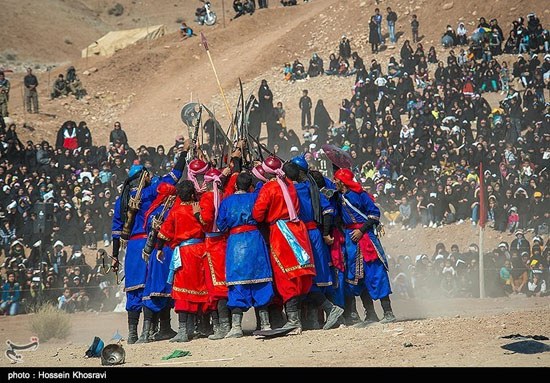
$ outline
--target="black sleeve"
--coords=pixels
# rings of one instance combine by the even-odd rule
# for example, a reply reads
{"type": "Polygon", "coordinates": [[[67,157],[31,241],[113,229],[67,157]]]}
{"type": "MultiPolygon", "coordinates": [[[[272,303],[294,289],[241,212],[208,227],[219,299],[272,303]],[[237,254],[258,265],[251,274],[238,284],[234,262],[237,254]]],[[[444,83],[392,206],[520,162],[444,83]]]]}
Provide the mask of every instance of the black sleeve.
{"type": "Polygon", "coordinates": [[[157,249],[162,250],[165,245],[166,241],[167,240],[162,239],[159,237],[157,237],[156,246],[157,249]]]}
{"type": "Polygon", "coordinates": [[[187,151],[185,151],[181,153],[174,167],[174,170],[183,171],[185,167],[187,154],[187,151]]]}
{"type": "Polygon", "coordinates": [[[330,234],[330,230],[332,223],[332,216],[329,214],[325,214],[324,216],[323,214],[322,230],[322,234],[323,236],[327,236],[330,234]]]}
{"type": "Polygon", "coordinates": [[[364,234],[368,231],[368,229],[372,227],[376,224],[378,223],[378,221],[372,218],[368,218],[368,219],[359,230],[364,234]]]}
{"type": "Polygon", "coordinates": [[[114,238],[112,241],[113,246],[113,250],[112,254],[113,258],[117,259],[118,260],[120,245],[120,238],[114,238]]]}
{"type": "Polygon", "coordinates": [[[201,217],[199,212],[195,213],[194,212],[194,217],[196,218],[198,222],[201,222],[201,217]]]}
{"type": "Polygon", "coordinates": [[[238,172],[236,173],[240,173],[242,169],[242,158],[238,157],[232,157],[233,165],[233,173],[238,172]]]}

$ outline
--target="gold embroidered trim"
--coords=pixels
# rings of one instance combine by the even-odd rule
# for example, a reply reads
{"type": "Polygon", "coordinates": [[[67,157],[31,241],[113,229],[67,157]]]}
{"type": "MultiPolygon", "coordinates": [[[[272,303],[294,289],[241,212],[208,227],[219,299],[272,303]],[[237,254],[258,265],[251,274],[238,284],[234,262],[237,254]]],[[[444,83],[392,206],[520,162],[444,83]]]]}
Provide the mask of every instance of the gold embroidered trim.
{"type": "Polygon", "coordinates": [[[332,286],[333,283],[331,282],[322,282],[320,283],[313,283],[317,286],[321,287],[332,286]]]}
{"type": "Polygon", "coordinates": [[[368,215],[367,218],[371,218],[379,221],[380,217],[373,215],[368,215]]]}
{"type": "Polygon", "coordinates": [[[276,255],[272,250],[271,253],[272,255],[279,267],[283,272],[284,273],[286,273],[297,270],[297,269],[306,268],[313,268],[315,267],[314,264],[309,263],[305,265],[298,265],[288,268],[284,268],[284,267],[277,256],[276,255]]]}
{"type": "Polygon", "coordinates": [[[211,257],[211,255],[208,251],[205,255],[206,255],[208,262],[212,280],[214,286],[225,286],[227,282],[223,281],[217,281],[211,257]]]}
{"type": "Polygon", "coordinates": [[[142,298],[142,300],[151,300],[151,297],[171,297],[171,294],[169,293],[151,293],[147,296],[142,298]]]}
{"type": "Polygon", "coordinates": [[[175,175],[173,172],[170,172],[169,174],[175,182],[178,182],[179,180],[175,175]]]}
{"type": "Polygon", "coordinates": [[[191,290],[183,288],[179,288],[175,286],[173,286],[172,289],[174,291],[197,295],[208,295],[208,291],[199,291],[191,290]]]}
{"type": "Polygon", "coordinates": [[[121,235],[122,231],[112,231],[112,235],[121,235]]]}
{"type": "Polygon", "coordinates": [[[158,234],[158,238],[162,239],[160,240],[170,241],[170,239],[164,235],[159,232],[158,234]]]}
{"type": "Polygon", "coordinates": [[[124,292],[128,292],[132,291],[142,288],[146,287],[145,286],[145,284],[141,284],[139,285],[133,286],[128,288],[124,288],[124,292]]]}
{"type": "Polygon", "coordinates": [[[273,281],[271,277],[267,277],[269,278],[258,279],[246,280],[242,281],[226,282],[226,283],[228,286],[235,285],[254,284],[273,281]]]}

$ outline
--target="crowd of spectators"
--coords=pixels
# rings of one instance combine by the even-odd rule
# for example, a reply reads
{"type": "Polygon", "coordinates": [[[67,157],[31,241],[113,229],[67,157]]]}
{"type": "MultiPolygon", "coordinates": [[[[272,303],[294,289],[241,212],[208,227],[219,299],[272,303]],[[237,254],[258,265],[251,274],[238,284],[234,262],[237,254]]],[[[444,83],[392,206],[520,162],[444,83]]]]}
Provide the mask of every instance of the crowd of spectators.
{"type": "MultiPolygon", "coordinates": [[[[60,128],[54,146],[46,141],[35,143],[29,140],[24,144],[18,137],[15,123],[6,127],[0,117],[0,259],[3,259],[2,272],[4,291],[1,310],[5,313],[26,312],[33,309],[38,302],[55,302],[59,307],[71,312],[81,310],[112,310],[116,302],[115,296],[117,286],[112,282],[113,274],[106,275],[100,255],[105,253],[103,249],[98,250],[96,263],[93,268],[86,263],[84,253],[91,257],[100,240],[105,248],[110,247],[111,225],[115,202],[130,167],[136,161],[158,174],[164,174],[169,172],[182,149],[184,142],[178,142],[167,152],[163,146],[154,147],[140,146],[136,151],[128,145],[127,137],[119,122],[115,123],[114,128],[110,135],[110,144],[106,146],[93,146],[91,131],[85,122],[66,121],[60,128]],[[42,234],[36,230],[37,211],[36,206],[39,202],[53,205],[52,235],[42,234]]],[[[111,263],[106,259],[106,265],[111,263]]]]}
{"type": "MultiPolygon", "coordinates": [[[[524,53],[508,66],[510,56],[484,55],[479,57],[470,49],[462,49],[458,55],[451,49],[444,61],[439,61],[433,47],[426,53],[419,42],[414,51],[408,40],[403,43],[398,61],[392,56],[386,71],[373,57],[368,68],[357,52],[352,52],[348,39],[343,35],[338,60],[352,58],[354,82],[352,95],[341,103],[338,116],[331,117],[321,98],[314,103],[305,91],[300,104],[302,115],[302,139],[286,123],[286,113],[281,102],[274,104],[273,95],[267,81],[263,80],[249,115],[249,133],[259,138],[262,123],[267,124],[267,147],[285,160],[304,152],[312,168],[330,172],[320,145],[335,144],[350,154],[356,174],[366,190],[376,197],[386,224],[412,230],[417,225],[434,228],[444,225],[469,223],[476,225],[480,219],[479,188],[481,174],[486,184],[487,221],[492,229],[503,232],[531,231],[540,237],[550,233],[550,106],[544,101],[550,75],[550,54],[539,59],[536,52],[524,53]],[[502,92],[500,105],[492,107],[485,97],[488,92],[502,92]]],[[[163,146],[131,148],[120,123],[115,123],[108,145],[95,145],[86,122],[67,121],[60,127],[55,143],[20,141],[15,124],[6,125],[0,117],[0,255],[4,260],[2,274],[4,286],[1,309],[5,312],[22,312],[33,306],[40,295],[69,311],[111,307],[116,286],[106,277],[98,255],[94,269],[85,263],[83,252],[96,251],[98,241],[109,247],[114,203],[130,166],[138,161],[156,174],[169,173],[183,147],[181,136],[168,151],[163,146]],[[53,203],[53,234],[43,238],[35,229],[37,202],[53,203]],[[20,302],[20,307],[14,309],[14,301],[20,302]]],[[[214,130],[215,123],[210,117],[205,123],[206,138],[202,149],[215,160],[220,159],[223,140],[214,130]]],[[[321,75],[327,73],[320,58],[315,54],[306,73],[321,75]]],[[[548,259],[540,259],[540,267],[548,267],[548,259]]],[[[410,273],[408,265],[397,268],[404,273],[410,273]]],[[[414,263],[397,258],[398,264],[414,263]]],[[[469,266],[474,258],[461,260],[469,266]]],[[[513,30],[522,30],[521,21],[513,30]]],[[[457,258],[449,266],[457,268],[457,258]]],[[[409,283],[423,279],[414,277],[409,283]]]]}
{"type": "MultiPolygon", "coordinates": [[[[480,297],[479,247],[475,244],[471,244],[467,251],[461,252],[457,245],[453,244],[449,252],[443,243],[438,243],[432,256],[425,255],[390,257],[389,267],[393,293],[402,298],[480,297]]],[[[550,296],[550,241],[544,242],[540,236],[535,236],[531,244],[524,236],[523,231],[517,231],[515,237],[510,244],[504,241],[499,244],[497,248],[484,254],[484,270],[485,296],[498,297],[523,294],[529,297],[550,296]]]]}

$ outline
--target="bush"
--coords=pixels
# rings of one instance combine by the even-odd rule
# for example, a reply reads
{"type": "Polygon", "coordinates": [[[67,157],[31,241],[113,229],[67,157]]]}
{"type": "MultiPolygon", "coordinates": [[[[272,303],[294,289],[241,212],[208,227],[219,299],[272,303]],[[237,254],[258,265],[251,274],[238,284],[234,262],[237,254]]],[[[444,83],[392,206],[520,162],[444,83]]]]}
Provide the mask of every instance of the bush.
{"type": "Polygon", "coordinates": [[[44,304],[34,310],[34,315],[31,315],[30,319],[31,329],[38,337],[41,342],[44,342],[52,338],[65,339],[71,331],[71,323],[69,315],[65,312],[60,310],[53,306],[48,304],[44,304]]]}

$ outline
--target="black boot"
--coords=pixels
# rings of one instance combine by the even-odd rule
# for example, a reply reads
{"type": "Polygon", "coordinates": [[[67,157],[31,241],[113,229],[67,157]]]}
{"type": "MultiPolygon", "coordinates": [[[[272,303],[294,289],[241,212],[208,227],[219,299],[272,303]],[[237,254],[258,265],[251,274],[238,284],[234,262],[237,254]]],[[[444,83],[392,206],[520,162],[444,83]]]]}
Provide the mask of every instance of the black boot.
{"type": "Polygon", "coordinates": [[[337,324],[338,320],[344,313],[344,309],[338,306],[333,304],[327,299],[326,299],[320,307],[326,314],[326,322],[322,329],[327,330],[333,328],[337,324]]]}
{"type": "Polygon", "coordinates": [[[392,311],[391,304],[389,297],[389,295],[381,299],[381,304],[384,312],[384,316],[382,320],[380,320],[380,323],[391,323],[396,321],[396,319],[392,311]]]}
{"type": "Polygon", "coordinates": [[[307,314],[305,319],[304,328],[304,329],[311,330],[317,330],[321,329],[321,326],[319,322],[318,310],[318,306],[317,305],[312,303],[308,303],[307,306],[307,314]]]}
{"type": "Polygon", "coordinates": [[[189,339],[187,333],[187,326],[188,314],[185,312],[180,312],[179,315],[179,322],[177,335],[171,339],[170,340],[169,342],[189,342],[189,339]]]}
{"type": "MultiPolygon", "coordinates": [[[[170,313],[171,309],[168,305],[160,311],[159,316],[160,328],[159,332],[155,334],[154,341],[160,341],[170,339],[174,337],[178,333],[171,328],[170,313]]],[[[188,313],[188,322],[190,318],[188,313]]]]}
{"type": "Polygon", "coordinates": [[[374,303],[367,290],[364,290],[361,294],[361,298],[365,312],[365,320],[353,326],[357,328],[365,328],[370,326],[378,322],[380,320],[376,314],[374,307],[374,303]]]}
{"type": "Polygon", "coordinates": [[[155,335],[158,333],[159,329],[159,312],[155,312],[153,315],[153,319],[152,320],[150,329],[149,334],[149,341],[151,342],[155,341],[155,335]]]}
{"type": "Polygon", "coordinates": [[[232,313],[232,321],[231,330],[226,334],[225,338],[238,338],[243,337],[242,325],[242,321],[243,315],[242,310],[233,310],[232,313]]]}
{"type": "Polygon", "coordinates": [[[361,321],[356,311],[355,304],[355,296],[346,296],[344,299],[344,312],[343,316],[344,320],[344,324],[347,326],[351,326],[361,321]]]}
{"type": "Polygon", "coordinates": [[[268,311],[271,325],[272,329],[276,329],[282,327],[285,323],[285,319],[284,319],[282,311],[278,305],[273,304],[268,307],[268,311]]]}
{"type": "Polygon", "coordinates": [[[300,317],[299,304],[299,297],[294,297],[285,303],[286,314],[287,316],[287,321],[282,328],[285,329],[296,329],[296,331],[299,335],[302,331],[302,326],[300,317]]]}
{"type": "Polygon", "coordinates": [[[151,319],[146,319],[144,318],[142,333],[138,340],[135,342],[136,344],[141,343],[150,343],[149,334],[151,327],[151,319]]]}
{"type": "Polygon", "coordinates": [[[128,311],[128,321],[129,331],[127,341],[128,344],[135,344],[138,339],[138,331],[137,329],[139,320],[140,312],[138,311],[128,311]]]}
{"type": "Polygon", "coordinates": [[[265,308],[259,308],[258,313],[260,321],[260,329],[263,331],[272,329],[270,323],[269,313],[267,309],[265,308]]]}
{"type": "Polygon", "coordinates": [[[187,326],[188,339],[194,339],[196,335],[195,330],[195,323],[198,317],[197,314],[194,314],[188,313],[187,326]]]}
{"type": "Polygon", "coordinates": [[[231,329],[229,314],[229,310],[226,305],[227,301],[226,299],[219,300],[217,306],[218,307],[217,314],[217,327],[215,320],[216,315],[213,316],[214,334],[210,335],[207,339],[213,340],[217,340],[222,339],[228,334],[231,329]]]}

